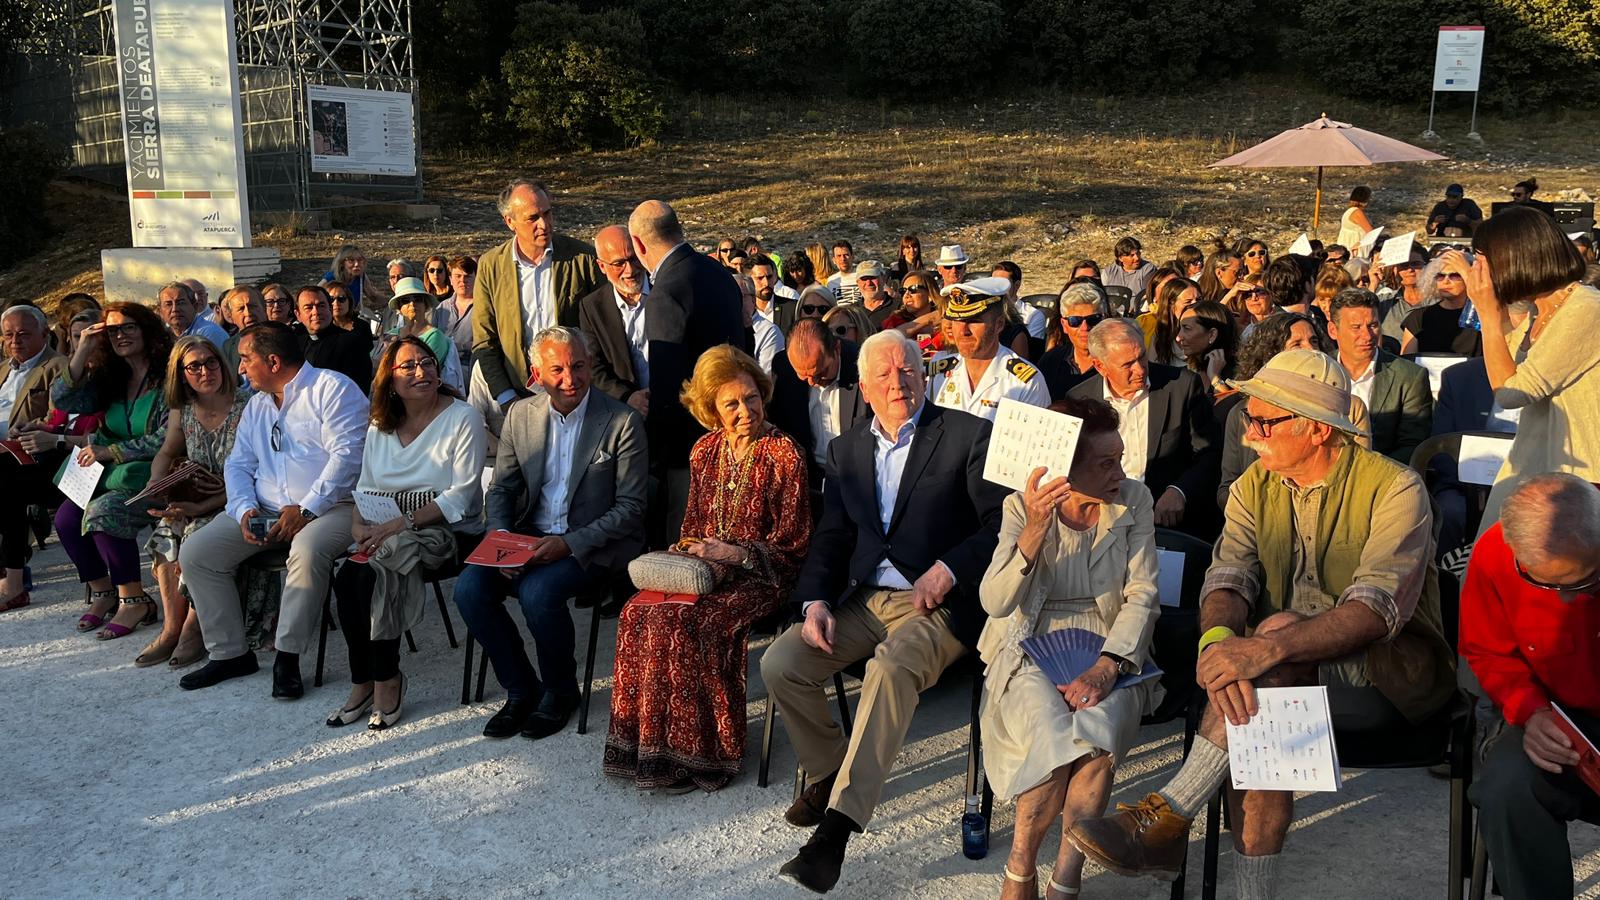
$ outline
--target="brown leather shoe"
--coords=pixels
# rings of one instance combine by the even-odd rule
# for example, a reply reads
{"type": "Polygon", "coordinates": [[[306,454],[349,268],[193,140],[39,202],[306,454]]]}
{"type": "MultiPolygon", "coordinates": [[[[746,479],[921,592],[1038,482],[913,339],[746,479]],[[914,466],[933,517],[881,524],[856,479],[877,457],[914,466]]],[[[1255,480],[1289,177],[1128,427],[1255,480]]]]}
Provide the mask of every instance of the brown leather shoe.
{"type": "Polygon", "coordinates": [[[1177,877],[1185,859],[1191,820],[1177,815],[1159,794],[1151,793],[1138,804],[1118,804],[1116,814],[1099,818],[1078,820],[1067,835],[1069,842],[1093,861],[1105,868],[1125,876],[1151,875],[1169,882],[1177,877]]]}
{"type": "Polygon", "coordinates": [[[821,823],[826,813],[838,771],[810,785],[802,790],[799,796],[784,814],[785,821],[796,827],[813,828],[821,823]]]}

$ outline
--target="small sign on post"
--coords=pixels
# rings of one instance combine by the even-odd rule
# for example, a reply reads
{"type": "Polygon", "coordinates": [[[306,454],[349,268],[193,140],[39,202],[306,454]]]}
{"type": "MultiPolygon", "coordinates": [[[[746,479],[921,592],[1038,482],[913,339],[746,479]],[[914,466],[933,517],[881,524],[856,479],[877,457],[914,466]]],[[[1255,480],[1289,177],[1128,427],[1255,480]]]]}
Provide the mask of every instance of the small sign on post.
{"type": "Polygon", "coordinates": [[[1479,141],[1480,136],[1476,131],[1476,111],[1486,31],[1482,25],[1442,25],[1439,29],[1428,127],[1423,137],[1438,138],[1433,129],[1435,103],[1439,92],[1471,92],[1473,96],[1472,118],[1468,138],[1479,141]]]}

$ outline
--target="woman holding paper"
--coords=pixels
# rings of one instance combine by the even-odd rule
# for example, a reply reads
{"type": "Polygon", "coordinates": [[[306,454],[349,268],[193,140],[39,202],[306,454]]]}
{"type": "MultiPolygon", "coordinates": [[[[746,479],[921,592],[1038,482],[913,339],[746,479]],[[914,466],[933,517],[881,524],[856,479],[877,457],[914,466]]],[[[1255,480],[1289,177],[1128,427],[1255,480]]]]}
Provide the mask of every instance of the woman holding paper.
{"type": "MultiPolygon", "coordinates": [[[[990,618],[977,646],[987,669],[980,714],[987,776],[998,798],[1016,800],[1016,824],[1001,897],[1036,898],[1036,858],[1047,832],[1060,817],[1064,836],[1077,818],[1101,815],[1109,796],[1116,763],[1134,743],[1141,715],[1154,708],[1161,695],[1158,681],[1113,689],[1119,675],[1137,673],[1149,660],[1151,638],[1159,610],[1153,500],[1142,482],[1124,477],[1117,413],[1106,403],[1097,399],[1069,398],[1051,407],[1083,420],[1067,477],[1044,478],[1046,470],[1035,470],[1026,489],[1007,498],[997,547],[979,593],[990,618]],[[1106,637],[1100,658],[1068,684],[1054,684],[1020,645],[1029,637],[1071,627],[1106,637]]],[[[1062,840],[1046,896],[1058,900],[1078,895],[1084,856],[1062,840]]]]}
{"type": "MultiPolygon", "coordinates": [[[[199,622],[179,575],[178,551],[183,540],[210,521],[226,505],[222,471],[234,443],[239,419],[252,392],[239,387],[237,376],[224,361],[220,350],[205,338],[193,335],[180,338],[169,358],[164,386],[169,413],[164,441],[149,469],[152,484],[166,478],[184,459],[200,468],[184,481],[150,499],[160,502],[147,513],[158,521],[147,545],[165,616],[161,633],[135,658],[135,666],[146,667],[165,662],[178,669],[199,661],[205,654],[199,622]]],[[[247,566],[239,570],[248,639],[253,649],[271,639],[281,586],[280,576],[247,566]]]]}
{"type": "Polygon", "coordinates": [[[155,311],[139,303],[113,303],[105,307],[104,321],[85,328],[63,378],[52,386],[53,405],[67,413],[102,414],[104,420],[87,445],[67,460],[62,469],[63,486],[69,476],[94,476],[93,466],[104,467],[92,498],[81,506],[70,499],[58,508],[55,529],[81,580],[91,586],[91,610],[77,622],[80,633],[105,626],[98,636],[102,640],[120,638],[157,619],[156,601],[143,590],[137,533],[148,523],[149,500],[127,504],[148,483],[151,461],[164,440],[167,409],[162,387],[173,340],[155,311]]]}
{"type": "Polygon", "coordinates": [[[1480,316],[1485,367],[1497,403],[1504,409],[1521,409],[1519,429],[1489,497],[1479,533],[1496,523],[1500,504],[1525,476],[1553,472],[1572,473],[1591,483],[1600,483],[1600,340],[1600,291],[1581,283],[1586,268],[1581,254],[1552,219],[1535,209],[1514,206],[1483,221],[1473,233],[1473,261],[1457,250],[1444,255],[1444,272],[1460,275],[1480,316]],[[1533,313],[1513,328],[1510,310],[1513,305],[1532,305],[1533,313]]]}
{"type": "MultiPolygon", "coordinates": [[[[330,727],[342,727],[367,717],[370,730],[383,730],[398,722],[407,683],[398,666],[401,634],[418,624],[424,608],[424,571],[451,566],[458,561],[457,533],[482,533],[482,480],[487,438],[483,417],[441,378],[440,359],[424,340],[409,334],[389,345],[379,359],[373,384],[371,418],[364,445],[362,470],[356,489],[357,512],[352,527],[355,553],[336,574],[333,586],[341,629],[349,649],[352,689],[346,700],[325,722],[330,727]]],[[[463,540],[459,546],[475,546],[476,540],[463,540]]]]}

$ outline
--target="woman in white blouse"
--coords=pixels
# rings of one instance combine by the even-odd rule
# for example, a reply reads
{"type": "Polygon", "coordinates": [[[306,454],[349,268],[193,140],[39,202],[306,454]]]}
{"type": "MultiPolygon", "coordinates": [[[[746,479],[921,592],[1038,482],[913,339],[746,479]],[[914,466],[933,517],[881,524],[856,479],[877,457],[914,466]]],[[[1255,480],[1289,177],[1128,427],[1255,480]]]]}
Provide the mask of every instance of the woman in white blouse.
{"type": "Polygon", "coordinates": [[[326,720],[329,727],[347,726],[370,713],[369,729],[382,730],[399,721],[406,679],[399,669],[399,641],[404,632],[417,624],[423,611],[423,570],[445,566],[458,558],[457,532],[475,534],[483,532],[481,475],[486,455],[486,430],[482,416],[441,379],[439,358],[422,339],[406,335],[387,347],[379,360],[373,384],[371,415],[357,489],[358,509],[353,522],[354,553],[337,574],[334,585],[341,630],[349,648],[352,688],[347,701],[326,720]],[[381,522],[366,519],[374,506],[392,501],[401,513],[381,522]]]}
{"type": "MultiPolygon", "coordinates": [[[[1126,478],[1120,463],[1123,450],[1116,411],[1100,399],[1070,398],[1053,407],[1084,420],[1068,476],[1041,483],[1042,468],[1034,472],[1027,489],[1007,498],[997,547],[979,591],[990,618],[977,646],[987,669],[980,713],[987,777],[1000,799],[1016,799],[1015,828],[1001,898],[1037,898],[1036,856],[1052,824],[1060,817],[1064,836],[1077,818],[1101,815],[1110,793],[1115,765],[1134,744],[1141,716],[1159,701],[1158,681],[1115,688],[1119,674],[1137,673],[1149,659],[1151,637],[1159,612],[1153,503],[1149,490],[1139,481],[1126,478]],[[1069,684],[1056,685],[1019,645],[1024,639],[1062,629],[1080,629],[1104,638],[1099,658],[1069,684]]],[[[1047,900],[1077,897],[1085,857],[1063,838],[1049,881],[1047,900]]]]}

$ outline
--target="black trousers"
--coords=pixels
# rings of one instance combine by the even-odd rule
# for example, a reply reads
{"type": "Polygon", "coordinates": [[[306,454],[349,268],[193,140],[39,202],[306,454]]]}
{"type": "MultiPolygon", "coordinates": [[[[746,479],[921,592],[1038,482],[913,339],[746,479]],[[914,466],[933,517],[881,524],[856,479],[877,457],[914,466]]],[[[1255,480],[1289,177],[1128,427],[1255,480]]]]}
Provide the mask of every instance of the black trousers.
{"type": "Polygon", "coordinates": [[[335,575],[333,583],[338,620],[349,650],[349,663],[352,684],[362,684],[377,680],[391,680],[399,674],[399,654],[400,638],[380,640],[371,638],[371,600],[377,581],[370,565],[345,562],[335,575]]]}
{"type": "Polygon", "coordinates": [[[66,455],[64,451],[53,450],[37,457],[34,465],[21,465],[8,452],[0,451],[0,501],[0,564],[9,569],[22,569],[31,555],[27,508],[33,504],[53,509],[65,500],[53,482],[53,477],[66,455]]]}
{"type": "MultiPolygon", "coordinates": [[[[1524,729],[1508,726],[1494,745],[1468,791],[1470,800],[1479,810],[1481,832],[1503,897],[1507,900],[1552,900],[1574,896],[1574,874],[1566,824],[1577,819],[1600,825],[1600,798],[1569,769],[1558,776],[1535,767],[1523,749],[1524,729]]],[[[1600,719],[1567,710],[1577,727],[1592,740],[1600,739],[1600,719]]]]}

